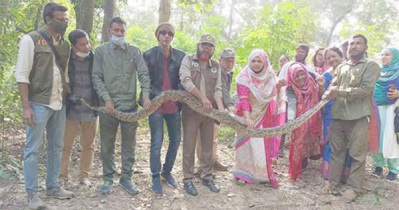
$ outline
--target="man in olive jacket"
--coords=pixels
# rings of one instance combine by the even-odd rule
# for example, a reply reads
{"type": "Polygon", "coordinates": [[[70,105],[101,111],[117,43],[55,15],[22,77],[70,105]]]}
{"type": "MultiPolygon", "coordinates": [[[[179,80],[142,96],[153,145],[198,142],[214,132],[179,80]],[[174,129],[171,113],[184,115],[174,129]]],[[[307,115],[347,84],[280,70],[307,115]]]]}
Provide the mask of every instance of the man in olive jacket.
{"type": "Polygon", "coordinates": [[[132,112],[137,110],[136,98],[137,82],[137,75],[140,82],[143,93],[143,104],[146,109],[151,109],[151,103],[149,99],[150,91],[150,81],[147,68],[141,52],[138,48],[125,42],[126,24],[120,17],[116,17],[111,20],[108,31],[111,36],[110,41],[98,47],[95,52],[92,77],[94,89],[96,90],[100,99],[100,105],[105,105],[107,114],[99,113],[100,125],[101,151],[101,156],[103,167],[103,177],[104,183],[100,191],[104,195],[110,194],[113,182],[113,176],[116,172],[114,160],[115,144],[117,130],[119,125],[121,126],[121,156],[122,166],[121,177],[119,183],[122,188],[132,195],[138,194],[138,189],[132,184],[131,180],[135,158],[135,149],[137,122],[124,122],[112,116],[116,110],[123,112],[132,112]]]}
{"type": "Polygon", "coordinates": [[[29,209],[39,209],[46,206],[37,195],[39,188],[38,181],[40,148],[42,143],[44,130],[46,130],[47,150],[46,168],[47,170],[46,180],[47,196],[59,198],[70,198],[73,193],[63,189],[59,184],[58,179],[60,172],[61,155],[63,144],[63,138],[65,126],[65,97],[67,90],[65,73],[67,69],[67,64],[70,49],[68,43],[62,38],[68,25],[67,8],[62,5],[54,3],[49,3],[44,8],[43,16],[45,25],[41,30],[35,31],[23,36],[21,40],[15,74],[21,98],[23,111],[23,118],[27,127],[26,136],[26,143],[24,151],[24,167],[25,189],[28,194],[28,203],[29,209]]]}
{"type": "MultiPolygon", "coordinates": [[[[149,123],[151,131],[151,140],[150,163],[152,178],[152,189],[155,194],[162,195],[162,186],[160,180],[160,175],[164,178],[168,184],[173,187],[177,187],[177,183],[171,174],[181,139],[181,124],[179,102],[165,101],[154,113],[149,116],[149,123]],[[163,140],[163,136],[164,119],[166,122],[169,138],[169,144],[164,163],[161,173],[161,151],[163,140]]],[[[150,97],[151,99],[159,95],[162,91],[173,90],[177,90],[180,84],[179,73],[181,62],[186,53],[171,47],[171,43],[174,37],[175,30],[171,24],[167,23],[161,23],[157,28],[155,32],[159,45],[150,49],[144,53],[144,58],[148,67],[151,81],[151,92],[150,97]]]]}

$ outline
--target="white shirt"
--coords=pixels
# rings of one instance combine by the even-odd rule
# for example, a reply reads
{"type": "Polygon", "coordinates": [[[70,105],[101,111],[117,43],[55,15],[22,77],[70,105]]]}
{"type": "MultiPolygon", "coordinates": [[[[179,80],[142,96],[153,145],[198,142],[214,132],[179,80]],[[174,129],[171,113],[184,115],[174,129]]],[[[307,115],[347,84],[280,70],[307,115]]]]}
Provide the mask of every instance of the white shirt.
{"type": "MultiPolygon", "coordinates": [[[[29,78],[32,68],[34,60],[34,54],[35,46],[32,37],[29,35],[24,35],[21,40],[19,46],[18,60],[17,61],[15,76],[18,83],[25,83],[30,84],[29,78]]],[[[63,91],[61,74],[55,60],[55,56],[53,56],[53,64],[54,68],[53,75],[53,83],[49,105],[43,104],[42,105],[46,106],[54,110],[61,110],[62,106],[62,91],[63,91]]],[[[53,37],[54,46],[58,44],[58,40],[57,42],[53,37]]]]}

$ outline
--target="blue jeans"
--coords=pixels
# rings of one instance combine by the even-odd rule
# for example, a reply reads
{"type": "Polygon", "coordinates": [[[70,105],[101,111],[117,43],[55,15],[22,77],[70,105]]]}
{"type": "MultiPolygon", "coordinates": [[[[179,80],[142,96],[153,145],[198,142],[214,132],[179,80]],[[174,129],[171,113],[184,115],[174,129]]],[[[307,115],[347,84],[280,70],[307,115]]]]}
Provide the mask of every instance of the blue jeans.
{"type": "Polygon", "coordinates": [[[149,122],[151,133],[151,143],[150,160],[150,164],[151,172],[153,177],[159,177],[161,170],[161,150],[163,142],[164,131],[163,126],[163,119],[165,119],[167,127],[169,138],[169,144],[163,167],[162,173],[169,174],[171,173],[177,154],[181,139],[181,124],[180,111],[172,114],[163,114],[155,112],[149,116],[149,122]]]}
{"type": "Polygon", "coordinates": [[[61,157],[62,153],[64,132],[65,130],[66,110],[64,105],[61,110],[53,110],[45,106],[36,104],[30,104],[33,112],[34,126],[27,126],[26,143],[24,151],[24,165],[25,191],[34,193],[38,192],[38,168],[40,147],[43,139],[43,134],[46,129],[47,146],[46,151],[47,156],[46,165],[47,172],[46,177],[46,188],[51,189],[59,186],[58,179],[60,172],[61,157]]]}

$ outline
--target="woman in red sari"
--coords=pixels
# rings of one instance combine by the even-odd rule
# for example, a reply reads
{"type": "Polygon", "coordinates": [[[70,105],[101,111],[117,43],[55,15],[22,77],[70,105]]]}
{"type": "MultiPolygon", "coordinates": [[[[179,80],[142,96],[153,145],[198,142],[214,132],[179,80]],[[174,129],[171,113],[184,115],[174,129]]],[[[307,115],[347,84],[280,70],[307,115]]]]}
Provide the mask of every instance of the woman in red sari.
{"type": "MultiPolygon", "coordinates": [[[[251,53],[246,66],[237,77],[237,91],[239,98],[239,102],[237,105],[237,115],[245,117],[245,120],[249,127],[254,127],[258,129],[281,125],[284,121],[285,117],[285,100],[278,96],[285,96],[285,94],[279,94],[280,87],[287,84],[285,80],[279,81],[272,69],[265,51],[260,49],[254,49],[251,53]]],[[[279,147],[279,137],[256,138],[250,137],[236,139],[235,143],[236,155],[236,159],[233,171],[234,176],[239,183],[262,183],[269,180],[273,188],[278,188],[278,183],[272,167],[272,158],[276,158],[279,147]]]]}
{"type": "MultiPolygon", "coordinates": [[[[319,97],[324,91],[323,81],[316,82],[314,75],[312,75],[307,71],[305,66],[299,63],[294,63],[288,68],[287,80],[288,84],[287,93],[288,102],[287,117],[289,122],[302,115],[316,105],[319,101],[319,97]]],[[[291,136],[289,160],[289,172],[292,181],[296,181],[296,179],[302,175],[302,169],[307,167],[308,158],[317,159],[321,157],[320,148],[320,138],[322,134],[322,124],[320,111],[318,112],[303,124],[292,132],[291,136]]]]}

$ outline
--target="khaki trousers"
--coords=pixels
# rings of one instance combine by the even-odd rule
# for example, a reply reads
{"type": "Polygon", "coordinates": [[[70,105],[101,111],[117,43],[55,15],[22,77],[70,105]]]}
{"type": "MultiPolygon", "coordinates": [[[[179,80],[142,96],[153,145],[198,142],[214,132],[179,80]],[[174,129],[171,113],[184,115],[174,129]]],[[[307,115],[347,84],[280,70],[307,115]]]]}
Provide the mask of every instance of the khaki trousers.
{"type": "Polygon", "coordinates": [[[81,180],[89,176],[90,168],[92,164],[94,152],[94,141],[97,129],[97,119],[90,122],[85,122],[70,120],[66,119],[66,124],[64,138],[64,144],[62,153],[61,164],[61,168],[60,179],[68,179],[68,171],[70,163],[71,156],[71,152],[74,142],[79,130],[79,126],[81,129],[81,136],[80,141],[82,149],[80,156],[80,166],[79,179],[81,180]]]}
{"type": "Polygon", "coordinates": [[[212,157],[213,150],[214,124],[214,120],[189,109],[183,109],[182,113],[183,135],[183,168],[184,180],[190,180],[194,178],[195,149],[197,142],[197,137],[200,132],[201,155],[200,161],[203,169],[201,177],[204,179],[212,179],[213,164],[212,157]]]}
{"type": "MultiPolygon", "coordinates": [[[[217,162],[218,161],[217,148],[218,137],[219,125],[215,123],[214,126],[213,144],[213,148],[212,159],[213,163],[217,162]]],[[[197,149],[196,149],[198,164],[202,163],[201,162],[201,152],[202,152],[200,140],[201,133],[199,131],[199,135],[197,137],[197,146],[196,144],[197,149]]]]}
{"type": "Polygon", "coordinates": [[[333,119],[329,127],[330,137],[330,142],[332,150],[331,161],[330,186],[336,188],[339,184],[343,173],[346,153],[348,148],[351,158],[351,165],[349,177],[347,183],[348,187],[357,192],[362,192],[363,183],[365,176],[365,166],[368,149],[368,129],[369,125],[367,116],[356,120],[339,120],[333,119]]]}

